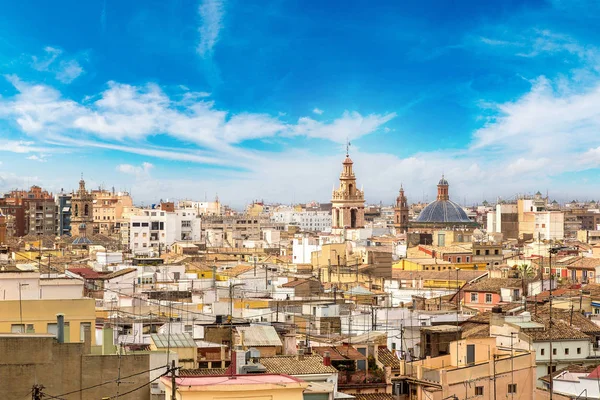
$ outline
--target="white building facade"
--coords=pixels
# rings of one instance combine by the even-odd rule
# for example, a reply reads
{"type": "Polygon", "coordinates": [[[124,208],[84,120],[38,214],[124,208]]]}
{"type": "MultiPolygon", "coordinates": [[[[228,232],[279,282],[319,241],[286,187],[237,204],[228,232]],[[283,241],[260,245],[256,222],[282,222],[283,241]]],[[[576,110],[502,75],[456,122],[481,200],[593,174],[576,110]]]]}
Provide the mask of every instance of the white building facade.
{"type": "Polygon", "coordinates": [[[175,242],[186,241],[200,241],[201,237],[201,221],[197,210],[190,209],[188,210],[177,210],[174,212],[168,212],[160,210],[143,210],[141,215],[131,216],[129,224],[129,246],[134,254],[151,254],[158,253],[160,249],[169,249],[175,242]]]}
{"type": "Polygon", "coordinates": [[[291,208],[287,209],[281,209],[281,208],[271,214],[271,221],[278,223],[282,223],[286,225],[286,229],[289,226],[297,226],[303,231],[326,232],[330,232],[332,223],[331,213],[328,211],[305,211],[307,210],[298,211],[291,208]]]}

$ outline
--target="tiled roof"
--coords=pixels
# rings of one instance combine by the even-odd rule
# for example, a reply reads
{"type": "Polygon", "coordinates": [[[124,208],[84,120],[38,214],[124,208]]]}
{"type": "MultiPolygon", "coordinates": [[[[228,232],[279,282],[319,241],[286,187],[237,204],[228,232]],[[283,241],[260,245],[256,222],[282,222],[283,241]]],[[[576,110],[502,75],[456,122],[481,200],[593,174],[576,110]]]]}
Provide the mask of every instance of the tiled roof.
{"type": "Polygon", "coordinates": [[[423,245],[418,246],[428,251],[434,251],[438,254],[457,254],[472,253],[471,246],[466,246],[464,247],[456,245],[452,246],[443,246],[423,245]]]}
{"type": "MultiPolygon", "coordinates": [[[[558,370],[553,373],[553,378],[556,378],[564,372],[577,373],[589,373],[593,371],[597,368],[596,365],[589,365],[573,364],[566,367],[562,368],[558,370]]],[[[550,375],[548,374],[538,379],[546,382],[550,382],[550,375]]]]}
{"type": "Polygon", "coordinates": [[[486,324],[474,323],[467,322],[461,325],[462,330],[461,337],[462,339],[473,338],[485,338],[490,337],[490,325],[486,324]]]}
{"type": "Polygon", "coordinates": [[[253,326],[247,326],[235,327],[239,335],[243,332],[243,344],[248,347],[259,346],[282,346],[281,340],[273,326],[268,325],[257,325],[253,326]]]}
{"type": "Polygon", "coordinates": [[[391,367],[392,369],[396,369],[400,368],[400,361],[395,354],[385,347],[378,347],[378,358],[379,362],[385,366],[391,367]]]}
{"type": "Polygon", "coordinates": [[[261,357],[258,362],[266,367],[268,373],[293,375],[317,374],[336,373],[338,370],[331,366],[325,366],[323,363],[323,356],[314,354],[312,355],[305,355],[303,360],[298,360],[296,356],[283,356],[261,357]]]}
{"type": "Polygon", "coordinates": [[[107,274],[102,277],[102,279],[110,279],[121,276],[126,275],[133,272],[135,272],[138,270],[135,268],[127,268],[107,274]]]}
{"type": "Polygon", "coordinates": [[[544,330],[536,330],[524,329],[522,330],[534,340],[538,341],[554,340],[589,340],[590,337],[576,328],[569,326],[569,322],[564,320],[557,319],[553,314],[552,329],[549,329],[549,315],[540,316],[539,314],[535,316],[532,316],[532,321],[544,324],[545,328],[544,330]]]}
{"type": "Polygon", "coordinates": [[[231,277],[236,277],[244,273],[254,269],[254,266],[250,265],[239,265],[221,272],[219,274],[231,277]]]}
{"type": "MultiPolygon", "coordinates": [[[[449,270],[441,271],[413,271],[393,269],[392,274],[394,279],[410,280],[412,279],[435,280],[443,280],[441,281],[455,280],[457,275],[456,271],[449,270]]],[[[488,275],[488,271],[458,270],[458,280],[469,282],[484,277],[488,275]]]]}
{"type": "Polygon", "coordinates": [[[489,278],[468,285],[462,289],[466,292],[491,292],[499,294],[502,288],[521,288],[522,284],[522,279],[506,278],[489,278]]]}
{"type": "Polygon", "coordinates": [[[292,288],[308,282],[310,282],[306,279],[297,279],[286,283],[280,286],[283,287],[288,288],[292,288]]]}
{"type": "Polygon", "coordinates": [[[355,400],[394,400],[395,398],[392,394],[382,393],[372,393],[368,394],[352,394],[355,398],[355,400]]]}
{"type": "Polygon", "coordinates": [[[90,268],[83,267],[81,268],[68,268],[68,271],[72,273],[80,276],[85,279],[100,279],[104,276],[103,275],[96,271],[90,268]]]}
{"type": "Polygon", "coordinates": [[[354,347],[346,345],[342,345],[340,346],[323,346],[313,347],[312,351],[319,354],[323,356],[325,352],[329,352],[332,361],[353,360],[366,360],[367,358],[358,351],[354,347]]]}
{"type": "Polygon", "coordinates": [[[221,375],[225,375],[227,371],[227,368],[204,368],[200,369],[179,369],[179,376],[200,376],[221,375]]]}

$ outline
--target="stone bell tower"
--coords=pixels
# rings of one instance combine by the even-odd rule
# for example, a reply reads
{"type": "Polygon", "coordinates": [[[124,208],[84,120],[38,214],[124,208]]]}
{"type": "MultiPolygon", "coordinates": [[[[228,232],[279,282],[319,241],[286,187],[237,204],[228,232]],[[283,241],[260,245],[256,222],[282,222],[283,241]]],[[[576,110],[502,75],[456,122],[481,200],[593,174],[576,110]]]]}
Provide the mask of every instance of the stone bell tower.
{"type": "Polygon", "coordinates": [[[85,237],[92,232],[93,214],[93,195],[85,189],[85,182],[82,178],[79,182],[79,189],[73,194],[71,202],[71,235],[75,237],[80,236],[85,237]]]}
{"type": "Polygon", "coordinates": [[[405,233],[408,231],[409,211],[407,200],[402,185],[401,186],[398,197],[397,196],[394,211],[394,227],[397,234],[401,233],[405,233]]]}
{"type": "Polygon", "coordinates": [[[339,234],[345,229],[357,229],[364,228],[364,192],[356,187],[356,178],[353,171],[353,161],[350,159],[347,145],[347,151],[339,181],[339,188],[333,190],[332,199],[332,233],[339,234]]]}

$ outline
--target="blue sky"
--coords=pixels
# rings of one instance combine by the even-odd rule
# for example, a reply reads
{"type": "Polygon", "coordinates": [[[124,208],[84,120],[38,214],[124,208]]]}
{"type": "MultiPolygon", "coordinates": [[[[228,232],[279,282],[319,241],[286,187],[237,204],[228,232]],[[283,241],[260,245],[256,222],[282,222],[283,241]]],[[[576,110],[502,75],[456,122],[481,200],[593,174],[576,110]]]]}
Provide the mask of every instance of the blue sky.
{"type": "Polygon", "coordinates": [[[598,198],[600,154],[600,3],[593,1],[413,1],[254,1],[224,0],[127,2],[109,0],[92,2],[71,1],[49,2],[37,1],[5,2],[0,21],[0,192],[36,183],[53,190],[74,188],[82,172],[90,186],[131,190],[136,202],[154,202],[162,198],[219,198],[238,207],[254,199],[283,202],[328,201],[340,170],[346,137],[352,142],[351,151],[359,184],[363,185],[368,201],[390,203],[402,182],[411,201],[430,200],[435,196],[435,185],[442,172],[450,180],[452,199],[467,204],[541,190],[560,200],[598,198]]]}

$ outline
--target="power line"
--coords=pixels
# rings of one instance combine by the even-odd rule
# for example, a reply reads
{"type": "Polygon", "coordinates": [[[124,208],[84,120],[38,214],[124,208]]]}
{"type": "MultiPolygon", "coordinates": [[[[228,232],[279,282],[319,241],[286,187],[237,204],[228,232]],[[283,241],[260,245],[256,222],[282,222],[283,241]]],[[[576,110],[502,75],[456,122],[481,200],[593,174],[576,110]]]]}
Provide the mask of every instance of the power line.
{"type": "MultiPolygon", "coordinates": [[[[54,396],[44,393],[43,396],[46,397],[56,399],[61,399],[65,396],[81,392],[99,387],[108,384],[115,382],[118,379],[113,379],[115,380],[111,380],[84,388],[60,394],[61,395],[54,396]]],[[[140,372],[121,378],[126,379],[146,373],[165,368],[165,366],[162,366],[140,372]]],[[[167,365],[167,369],[169,369],[168,367],[167,365]]]]}

